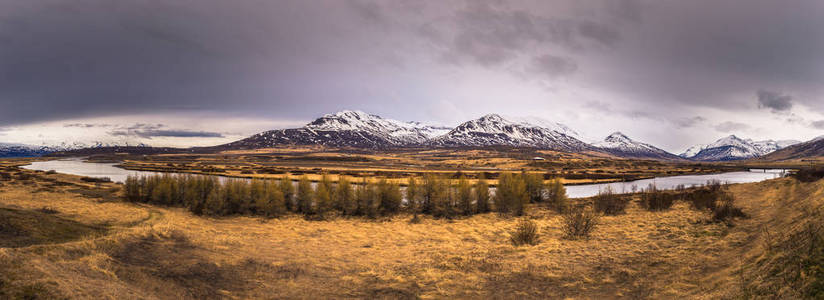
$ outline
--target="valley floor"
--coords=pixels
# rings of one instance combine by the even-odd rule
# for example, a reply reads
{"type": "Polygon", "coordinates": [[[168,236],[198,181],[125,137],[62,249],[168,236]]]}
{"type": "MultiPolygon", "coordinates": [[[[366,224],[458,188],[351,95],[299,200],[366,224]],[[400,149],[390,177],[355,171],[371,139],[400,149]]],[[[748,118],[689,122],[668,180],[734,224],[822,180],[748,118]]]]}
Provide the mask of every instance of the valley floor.
{"type": "Polygon", "coordinates": [[[339,218],[328,221],[307,221],[296,215],[275,219],[252,217],[207,218],[194,216],[186,210],[120,202],[121,186],[110,183],[88,183],[75,176],[24,171],[33,178],[0,181],[0,298],[31,296],[64,298],[156,299],[253,298],[568,298],[585,299],[624,298],[689,298],[712,299],[752,296],[796,298],[790,286],[759,275],[775,244],[810,222],[819,222],[809,214],[824,205],[824,186],[822,182],[802,183],[789,178],[729,187],[749,218],[736,220],[733,226],[710,222],[708,214],[691,209],[686,203],[678,202],[670,211],[649,212],[632,203],[624,215],[602,217],[590,240],[571,241],[562,238],[561,217],[552,210],[532,206],[527,217],[539,224],[540,244],[515,248],[509,241],[509,233],[520,219],[489,213],[451,221],[423,217],[421,223],[411,224],[409,214],[385,219],[339,218]]]}
{"type": "Polygon", "coordinates": [[[686,161],[663,161],[648,159],[624,159],[597,153],[569,153],[546,150],[515,148],[452,149],[432,149],[360,150],[294,146],[290,147],[201,154],[128,155],[112,154],[91,156],[90,160],[117,161],[126,169],[147,171],[178,172],[254,178],[279,178],[288,173],[294,177],[306,175],[311,180],[318,180],[322,174],[330,174],[334,181],[341,176],[348,177],[353,182],[382,176],[406,185],[407,178],[427,173],[438,173],[450,176],[465,175],[471,179],[483,174],[494,183],[500,171],[541,173],[548,177],[562,178],[565,184],[625,181],[664,176],[719,173],[747,169],[737,165],[692,162],[686,161]]]}

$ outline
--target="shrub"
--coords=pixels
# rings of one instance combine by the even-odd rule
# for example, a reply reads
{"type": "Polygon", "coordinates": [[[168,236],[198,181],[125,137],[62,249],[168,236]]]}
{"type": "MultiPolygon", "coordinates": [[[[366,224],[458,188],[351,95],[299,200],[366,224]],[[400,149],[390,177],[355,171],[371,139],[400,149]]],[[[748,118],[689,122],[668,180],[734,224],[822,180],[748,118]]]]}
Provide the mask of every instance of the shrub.
{"type": "Polygon", "coordinates": [[[520,176],[509,173],[502,173],[499,178],[495,198],[495,206],[499,213],[510,213],[517,216],[522,216],[525,212],[525,206],[529,200],[529,196],[526,189],[526,184],[522,177],[520,176]]]}
{"type": "Polygon", "coordinates": [[[305,175],[300,178],[298,184],[296,197],[297,211],[304,214],[313,214],[313,199],[314,197],[312,188],[311,183],[306,175],[305,175]]]}
{"type": "Polygon", "coordinates": [[[377,189],[374,183],[368,182],[364,179],[362,184],[358,188],[355,193],[358,205],[357,214],[373,218],[377,217],[379,212],[380,202],[378,195],[377,189]]]}
{"type": "Polygon", "coordinates": [[[435,214],[436,203],[444,202],[447,201],[449,190],[449,184],[447,180],[436,175],[428,174],[424,176],[420,192],[421,200],[421,206],[420,208],[421,212],[435,214]]]}
{"type": "Polygon", "coordinates": [[[339,181],[338,186],[336,190],[336,199],[340,209],[344,215],[355,215],[357,211],[357,203],[355,198],[355,194],[349,181],[345,177],[341,177],[339,181]]]}
{"type": "Polygon", "coordinates": [[[641,205],[648,210],[653,211],[660,211],[669,209],[673,204],[675,198],[673,195],[657,189],[654,184],[650,184],[646,190],[641,194],[641,205]]]}
{"type": "Polygon", "coordinates": [[[581,207],[575,207],[563,214],[563,220],[562,229],[565,234],[565,238],[570,239],[588,238],[591,232],[595,231],[598,221],[598,214],[591,210],[581,207]]]}
{"type": "Polygon", "coordinates": [[[399,185],[395,183],[389,183],[386,179],[382,179],[378,182],[377,187],[379,202],[379,208],[380,212],[384,215],[390,215],[399,212],[402,202],[402,196],[399,185]]]}
{"type": "Polygon", "coordinates": [[[559,212],[564,212],[567,208],[568,204],[566,190],[561,179],[559,178],[554,178],[547,183],[546,191],[549,206],[559,212]]]}
{"type": "Polygon", "coordinates": [[[420,206],[419,198],[420,192],[420,188],[416,179],[414,178],[410,178],[406,190],[406,205],[408,209],[412,212],[415,218],[417,218],[417,213],[419,212],[420,206]]]}
{"type": "MultiPolygon", "coordinates": [[[[112,181],[109,177],[95,178],[97,177],[82,177],[81,180],[85,182],[98,183],[107,183],[112,181]]],[[[25,180],[29,178],[31,176],[27,174],[25,179],[24,179],[22,174],[26,174],[27,173],[21,173],[20,178],[21,180],[25,180]]]]}
{"type": "Polygon", "coordinates": [[[423,182],[421,195],[422,197],[422,213],[429,213],[436,217],[451,217],[452,208],[450,206],[451,199],[449,181],[441,177],[433,175],[426,175],[423,182]]]}
{"type": "Polygon", "coordinates": [[[331,181],[327,175],[323,173],[321,180],[317,184],[314,191],[314,197],[316,204],[316,209],[315,213],[320,215],[324,215],[333,209],[335,205],[333,197],[334,195],[334,188],[331,181]]]}
{"type": "Polygon", "coordinates": [[[698,210],[714,210],[717,206],[718,199],[720,194],[720,190],[714,190],[710,188],[700,188],[689,192],[685,196],[685,200],[691,203],[691,208],[698,210]]]}
{"type": "Polygon", "coordinates": [[[804,168],[800,169],[791,175],[791,176],[800,181],[805,182],[812,182],[817,181],[824,177],[824,167],[815,167],[813,168],[804,168]]]}
{"type": "Polygon", "coordinates": [[[742,210],[734,205],[734,196],[727,192],[721,192],[718,200],[719,204],[712,211],[712,220],[718,222],[724,222],[729,223],[734,218],[742,218],[747,216],[742,210]]]}
{"type": "Polygon", "coordinates": [[[281,178],[279,186],[282,194],[284,195],[285,206],[288,211],[297,211],[297,206],[295,202],[295,188],[293,184],[291,179],[287,173],[283,178],[281,178]]]}
{"type": "Polygon", "coordinates": [[[539,234],[536,222],[526,219],[522,219],[518,224],[513,232],[510,233],[510,239],[511,243],[515,246],[528,245],[534,245],[538,244],[539,240],[539,234]]]}
{"type": "Polygon", "coordinates": [[[594,207],[595,211],[602,213],[606,215],[616,215],[620,214],[624,212],[628,203],[629,203],[629,199],[625,197],[615,194],[610,186],[606,186],[606,188],[600,191],[593,199],[594,207]]]}
{"type": "Polygon", "coordinates": [[[528,173],[524,172],[520,176],[524,182],[526,192],[529,198],[529,203],[537,203],[544,202],[545,198],[545,188],[543,180],[543,175],[539,174],[532,173],[528,173]]]}
{"type": "Polygon", "coordinates": [[[472,188],[468,181],[465,177],[461,176],[458,182],[456,194],[458,207],[457,212],[464,215],[470,215],[474,213],[474,209],[472,203],[472,188]]]}
{"type": "Polygon", "coordinates": [[[473,189],[476,206],[475,212],[479,213],[486,213],[491,211],[489,188],[487,183],[482,174],[475,184],[473,189]]]}
{"type": "Polygon", "coordinates": [[[263,196],[256,197],[256,210],[259,214],[270,217],[276,217],[285,214],[286,210],[284,197],[279,185],[272,181],[264,182],[263,196]]]}

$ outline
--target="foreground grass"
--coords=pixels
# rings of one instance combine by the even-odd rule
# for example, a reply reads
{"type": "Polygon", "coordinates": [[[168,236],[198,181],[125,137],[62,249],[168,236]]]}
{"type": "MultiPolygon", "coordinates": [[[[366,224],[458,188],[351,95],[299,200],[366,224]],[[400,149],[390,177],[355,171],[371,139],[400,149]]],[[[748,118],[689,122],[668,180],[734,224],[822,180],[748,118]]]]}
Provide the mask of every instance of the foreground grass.
{"type": "Polygon", "coordinates": [[[622,215],[600,217],[597,229],[587,239],[565,240],[562,217],[553,211],[534,206],[524,218],[501,217],[496,214],[483,214],[453,221],[422,217],[417,224],[410,223],[410,214],[372,221],[359,218],[338,218],[327,221],[307,221],[296,215],[275,219],[252,217],[206,218],[195,216],[185,210],[111,201],[106,193],[117,193],[115,184],[88,184],[73,176],[41,173],[29,181],[0,182],[0,211],[86,228],[74,234],[61,234],[59,240],[39,239],[0,248],[0,297],[44,296],[62,298],[330,298],[714,298],[775,295],[780,292],[769,288],[779,282],[756,276],[758,269],[770,265],[763,227],[768,226],[775,236],[799,228],[809,206],[822,205],[822,183],[801,183],[788,179],[730,187],[738,202],[752,218],[737,220],[734,226],[709,220],[709,214],[691,209],[687,203],[678,202],[670,209],[657,212],[646,211],[633,200],[622,215]],[[540,236],[538,245],[513,247],[510,234],[523,218],[535,222],[540,236]]]}

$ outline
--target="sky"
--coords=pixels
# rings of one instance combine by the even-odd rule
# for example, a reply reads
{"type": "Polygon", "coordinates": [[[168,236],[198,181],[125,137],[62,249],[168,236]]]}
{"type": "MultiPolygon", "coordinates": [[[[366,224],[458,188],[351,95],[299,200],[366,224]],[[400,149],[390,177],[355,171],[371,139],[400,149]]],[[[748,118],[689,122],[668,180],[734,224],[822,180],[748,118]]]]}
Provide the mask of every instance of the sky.
{"type": "Polygon", "coordinates": [[[708,143],[731,134],[746,138],[810,140],[824,132],[824,2],[811,0],[768,1],[764,0],[638,0],[444,1],[294,0],[187,0],[173,1],[143,0],[0,0],[0,142],[51,144],[79,142],[142,143],[158,146],[199,146],[225,143],[268,129],[298,127],[322,115],[346,109],[360,110],[388,118],[453,126],[489,113],[540,118],[562,123],[595,140],[616,131],[676,153],[698,143],[708,143]]]}

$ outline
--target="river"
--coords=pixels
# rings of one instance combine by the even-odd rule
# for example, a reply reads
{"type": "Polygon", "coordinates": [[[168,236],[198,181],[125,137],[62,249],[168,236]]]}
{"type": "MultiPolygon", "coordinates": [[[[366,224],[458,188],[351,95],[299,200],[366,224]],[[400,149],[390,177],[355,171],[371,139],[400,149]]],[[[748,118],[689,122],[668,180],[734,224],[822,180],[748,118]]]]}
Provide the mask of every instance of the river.
{"type": "MultiPolygon", "coordinates": [[[[661,177],[625,182],[594,184],[572,185],[566,186],[568,197],[573,198],[580,198],[593,196],[608,186],[616,193],[633,192],[633,185],[639,190],[646,187],[650,184],[655,184],[658,189],[673,189],[681,184],[687,187],[704,184],[711,180],[717,180],[726,184],[755,182],[782,177],[787,171],[782,169],[752,169],[746,171],[699,175],[685,175],[661,177]]],[[[116,167],[117,163],[102,163],[86,162],[78,158],[44,161],[38,161],[22,167],[26,169],[47,171],[52,170],[61,173],[100,178],[107,177],[116,182],[124,182],[129,175],[146,175],[159,174],[155,172],[128,170],[116,167]]]]}

